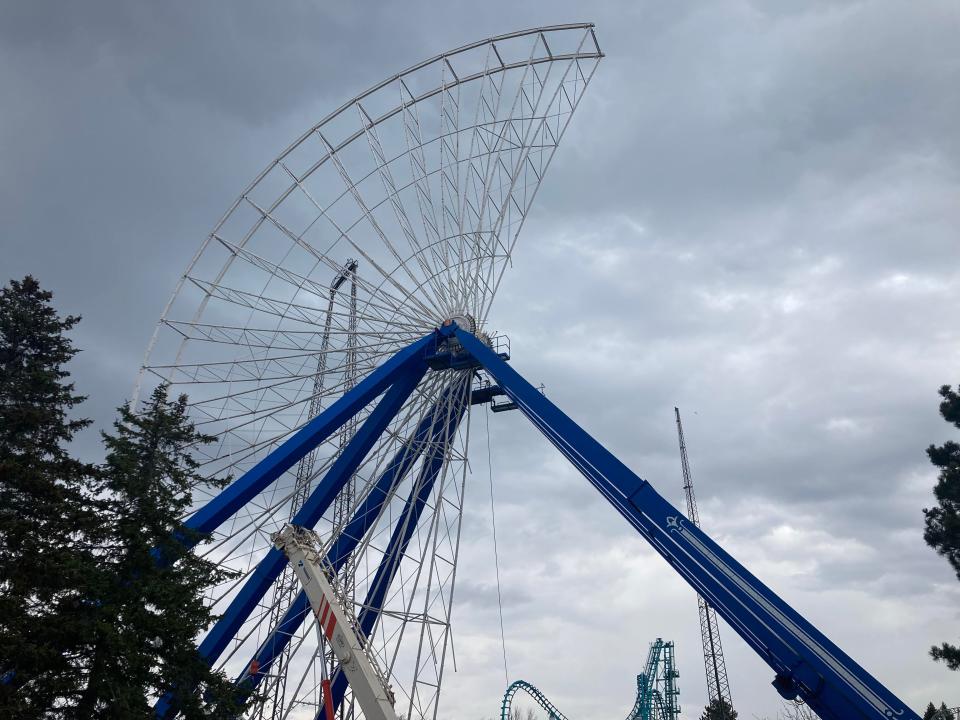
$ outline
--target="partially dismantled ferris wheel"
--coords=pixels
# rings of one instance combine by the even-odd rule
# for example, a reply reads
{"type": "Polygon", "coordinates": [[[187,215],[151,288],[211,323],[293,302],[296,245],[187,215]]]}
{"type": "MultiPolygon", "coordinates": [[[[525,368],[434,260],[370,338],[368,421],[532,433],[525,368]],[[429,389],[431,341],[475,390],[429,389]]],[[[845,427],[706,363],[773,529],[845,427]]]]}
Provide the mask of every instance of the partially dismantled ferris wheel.
{"type": "MultiPolygon", "coordinates": [[[[165,382],[190,396],[192,419],[218,442],[196,450],[207,476],[235,478],[185,519],[186,528],[213,539],[196,549],[239,575],[213,591],[211,601],[219,617],[199,645],[200,655],[258,693],[248,712],[253,717],[351,719],[380,710],[380,720],[436,718],[448,647],[466,478],[471,406],[505,396],[517,408],[774,672],[773,686],[785,700],[800,699],[824,719],[920,720],[917,714],[513,369],[487,329],[487,316],[535,192],[602,55],[590,24],[524,30],[460,48],[396,75],[343,106],[293,144],[251,184],[204,243],[178,285],[149,347],[140,382],[165,382]],[[325,624],[320,634],[310,606],[325,624]]],[[[157,700],[159,718],[177,713],[172,696],[157,700]]]]}
{"type": "MultiPolygon", "coordinates": [[[[218,437],[215,444],[195,449],[208,477],[242,476],[392,355],[452,317],[460,327],[486,338],[488,314],[526,216],[549,164],[602,56],[591,24],[571,24],[516,32],[457,48],[393,76],[341,106],[296,140],[247,187],[202,245],[181,278],[150,342],[137,390],[161,380],[189,396],[191,416],[200,430],[218,437]]],[[[473,393],[479,381],[473,369],[446,369],[420,379],[368,453],[350,467],[350,479],[312,524],[321,535],[342,543],[337,580],[366,628],[368,648],[392,684],[398,715],[435,719],[449,643],[451,608],[459,547],[471,405],[490,396],[473,393]]],[[[211,602],[223,616],[200,645],[207,659],[258,690],[263,699],[250,708],[251,717],[314,717],[321,711],[321,679],[336,667],[324,656],[292,570],[274,565],[270,536],[295,517],[306,518],[315,484],[344,456],[344,449],[375,410],[371,405],[352,418],[249,501],[207,522],[214,539],[197,550],[241,574],[212,593],[211,602]]],[[[342,687],[338,712],[343,719],[359,713],[342,687]]]]}

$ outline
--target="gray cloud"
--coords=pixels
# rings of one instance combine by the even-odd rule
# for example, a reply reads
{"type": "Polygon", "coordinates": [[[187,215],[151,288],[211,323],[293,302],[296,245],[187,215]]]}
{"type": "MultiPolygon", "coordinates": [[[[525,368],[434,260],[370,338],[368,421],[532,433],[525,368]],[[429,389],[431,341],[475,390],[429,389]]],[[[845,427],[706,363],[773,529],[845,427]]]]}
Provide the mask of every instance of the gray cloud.
{"type": "MultiPolygon", "coordinates": [[[[922,544],[920,508],[931,503],[933,476],[922,450],[951,435],[936,413],[936,387],[959,380],[960,338],[950,315],[960,300],[957,247],[960,218],[960,61],[957,8],[950,2],[729,3],[606,3],[587,18],[575,4],[355,4],[334,9],[302,2],[269,9],[250,3],[164,4],[5,5],[0,26],[0,86],[7,101],[0,121],[2,270],[9,278],[31,271],[56,292],[63,311],[83,313],[75,375],[101,428],[127,394],[154,323],[191,254],[237,193],[292,139],[342,101],[404,66],[478,37],[541,24],[593,18],[607,57],[572,125],[525,228],[491,321],[512,336],[514,365],[674,503],[681,499],[672,407],[682,407],[706,529],[916,708],[935,698],[954,702],[955,678],[924,655],[929,644],[960,633],[960,593],[947,565],[922,544]]],[[[688,590],[516,413],[490,418],[510,672],[539,684],[570,716],[587,720],[624,713],[649,641],[658,636],[677,640],[685,714],[694,718],[705,699],[694,601],[688,590]]],[[[459,672],[449,677],[445,717],[493,716],[504,686],[496,615],[483,430],[475,437],[455,633],[459,672]]],[[[735,698],[743,718],[776,714],[769,670],[728,631],[724,636],[735,698]]],[[[95,457],[92,432],[83,445],[95,457]]]]}

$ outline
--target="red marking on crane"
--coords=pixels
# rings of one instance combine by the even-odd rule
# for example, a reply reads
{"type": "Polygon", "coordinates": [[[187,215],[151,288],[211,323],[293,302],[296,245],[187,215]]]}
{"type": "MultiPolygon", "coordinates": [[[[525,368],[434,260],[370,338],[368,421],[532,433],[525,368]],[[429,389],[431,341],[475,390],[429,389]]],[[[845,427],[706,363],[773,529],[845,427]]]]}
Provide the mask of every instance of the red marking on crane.
{"type": "Polygon", "coordinates": [[[332,635],[334,630],[336,626],[336,618],[333,612],[330,612],[325,634],[328,640],[332,640],[332,635]]]}
{"type": "Polygon", "coordinates": [[[321,613],[319,617],[319,623],[323,628],[330,609],[330,606],[325,597],[321,600],[320,609],[321,613]]]}
{"type": "Polygon", "coordinates": [[[332,694],[330,682],[329,678],[323,678],[321,685],[326,720],[334,720],[334,715],[332,699],[332,694]]]}

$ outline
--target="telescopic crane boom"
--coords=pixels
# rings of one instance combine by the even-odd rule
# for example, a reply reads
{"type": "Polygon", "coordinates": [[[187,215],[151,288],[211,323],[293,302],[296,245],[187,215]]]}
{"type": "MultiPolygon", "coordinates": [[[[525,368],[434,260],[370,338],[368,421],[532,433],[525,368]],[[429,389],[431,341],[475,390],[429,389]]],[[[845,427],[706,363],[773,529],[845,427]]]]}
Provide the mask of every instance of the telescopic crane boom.
{"type": "MultiPolygon", "coordinates": [[[[338,596],[322,566],[323,560],[316,548],[316,535],[311,531],[291,525],[287,525],[272,537],[274,544],[286,554],[306,593],[318,622],[318,629],[331,645],[366,720],[398,720],[394,708],[394,696],[373,658],[366,653],[364,643],[358,635],[357,626],[352,614],[338,596]]],[[[328,709],[328,715],[332,715],[329,683],[324,683],[324,701],[328,709]]]]}

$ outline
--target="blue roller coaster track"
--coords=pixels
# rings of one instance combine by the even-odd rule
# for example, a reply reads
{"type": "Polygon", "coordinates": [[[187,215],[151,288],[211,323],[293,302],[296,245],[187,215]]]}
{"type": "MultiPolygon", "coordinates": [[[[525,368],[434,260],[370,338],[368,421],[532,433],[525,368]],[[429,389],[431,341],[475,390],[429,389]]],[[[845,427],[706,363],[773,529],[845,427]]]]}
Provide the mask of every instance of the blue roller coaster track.
{"type": "MultiPolygon", "coordinates": [[[[679,691],[676,681],[679,674],[674,665],[674,643],[657,638],[651,645],[643,672],[637,676],[637,692],[634,704],[625,720],[675,720],[679,718],[680,707],[678,703],[679,691]]],[[[534,685],[524,680],[517,680],[509,685],[503,697],[501,705],[501,720],[511,720],[512,703],[518,692],[522,691],[546,712],[549,720],[567,720],[566,716],[534,685]]]]}
{"type": "Polygon", "coordinates": [[[549,720],[568,720],[564,714],[534,685],[524,680],[517,680],[509,685],[503,697],[501,708],[501,720],[510,720],[513,700],[517,693],[522,690],[542,708],[547,713],[549,720]]]}

